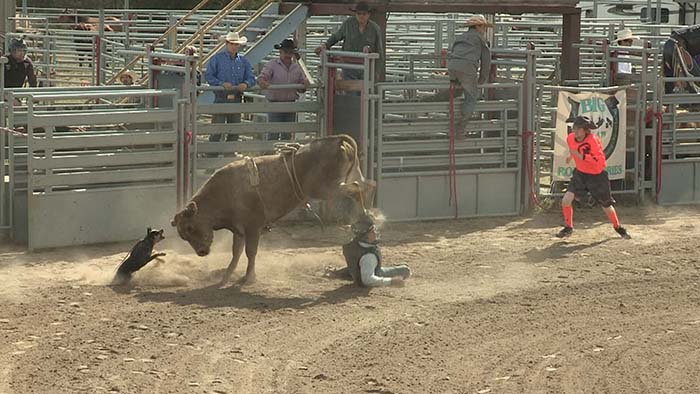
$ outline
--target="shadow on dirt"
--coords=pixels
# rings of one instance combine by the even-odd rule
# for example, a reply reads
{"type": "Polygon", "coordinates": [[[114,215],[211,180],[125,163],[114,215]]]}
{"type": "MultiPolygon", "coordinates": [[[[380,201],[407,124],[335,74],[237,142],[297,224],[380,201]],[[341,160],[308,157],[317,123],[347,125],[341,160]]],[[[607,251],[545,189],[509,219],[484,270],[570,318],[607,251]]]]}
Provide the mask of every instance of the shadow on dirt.
{"type": "Polygon", "coordinates": [[[534,248],[529,250],[525,254],[528,260],[532,262],[541,262],[548,259],[560,259],[568,257],[571,254],[575,252],[592,248],[613,240],[613,238],[607,238],[607,239],[585,244],[580,244],[563,241],[556,242],[549,246],[543,249],[534,248]]]}
{"type": "Polygon", "coordinates": [[[183,306],[197,305],[207,308],[217,308],[228,307],[261,311],[271,311],[290,308],[297,310],[301,310],[324,304],[340,304],[351,299],[369,296],[370,290],[348,283],[332,290],[323,292],[316,297],[288,297],[274,296],[257,292],[251,288],[234,285],[230,287],[220,288],[216,285],[196,289],[168,292],[150,292],[136,293],[135,296],[139,302],[147,302],[170,303],[183,306]]]}

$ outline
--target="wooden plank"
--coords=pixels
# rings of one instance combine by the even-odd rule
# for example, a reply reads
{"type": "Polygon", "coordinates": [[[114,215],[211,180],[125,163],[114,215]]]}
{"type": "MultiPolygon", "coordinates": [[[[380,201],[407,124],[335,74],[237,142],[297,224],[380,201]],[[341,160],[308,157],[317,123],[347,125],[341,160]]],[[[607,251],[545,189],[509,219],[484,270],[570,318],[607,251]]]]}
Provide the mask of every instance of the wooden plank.
{"type": "Polygon", "coordinates": [[[84,172],[67,174],[39,175],[35,174],[31,176],[31,188],[39,188],[53,186],[84,186],[94,184],[124,183],[142,181],[175,180],[176,176],[176,169],[173,165],[168,167],[131,170],[84,172]]]}

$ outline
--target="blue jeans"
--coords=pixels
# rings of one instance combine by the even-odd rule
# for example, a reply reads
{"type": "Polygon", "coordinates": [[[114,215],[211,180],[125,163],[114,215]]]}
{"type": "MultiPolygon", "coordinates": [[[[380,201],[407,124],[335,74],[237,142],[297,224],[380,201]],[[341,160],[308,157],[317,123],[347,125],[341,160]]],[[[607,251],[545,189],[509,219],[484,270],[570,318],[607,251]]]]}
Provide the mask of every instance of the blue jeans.
{"type": "Polygon", "coordinates": [[[345,80],[362,80],[363,78],[363,72],[362,70],[350,69],[343,69],[342,72],[342,78],[345,80]]]}
{"type": "MultiPolygon", "coordinates": [[[[352,69],[343,69],[342,74],[343,80],[363,80],[364,76],[363,75],[364,71],[360,70],[352,69]]],[[[344,93],[352,96],[361,96],[361,92],[357,91],[351,91],[344,93]]]]}
{"type": "MultiPolygon", "coordinates": [[[[212,123],[228,123],[228,124],[241,122],[241,113],[235,114],[216,114],[213,116],[212,123]]],[[[214,103],[241,103],[242,99],[241,95],[233,99],[228,99],[224,97],[217,96],[214,103]]],[[[222,138],[222,134],[213,134],[209,136],[209,142],[219,142],[222,138]]],[[[238,141],[238,135],[230,133],[231,134],[226,134],[226,142],[234,141],[238,141]]]]}
{"type": "MultiPolygon", "coordinates": [[[[268,113],[268,122],[296,122],[296,115],[295,111],[290,113],[268,113]]],[[[292,136],[292,133],[268,133],[267,140],[291,140],[292,136]]]]}
{"type": "Polygon", "coordinates": [[[378,276],[389,278],[399,276],[403,277],[405,279],[409,278],[411,274],[410,268],[406,265],[399,265],[397,266],[388,266],[384,267],[384,266],[381,267],[374,273],[378,276]]]}
{"type": "Polygon", "coordinates": [[[465,125],[468,123],[475,109],[480,93],[477,86],[478,77],[474,68],[467,73],[460,71],[452,70],[448,70],[449,72],[450,79],[458,81],[464,93],[464,100],[460,112],[460,119],[458,119],[458,123],[465,125]]]}

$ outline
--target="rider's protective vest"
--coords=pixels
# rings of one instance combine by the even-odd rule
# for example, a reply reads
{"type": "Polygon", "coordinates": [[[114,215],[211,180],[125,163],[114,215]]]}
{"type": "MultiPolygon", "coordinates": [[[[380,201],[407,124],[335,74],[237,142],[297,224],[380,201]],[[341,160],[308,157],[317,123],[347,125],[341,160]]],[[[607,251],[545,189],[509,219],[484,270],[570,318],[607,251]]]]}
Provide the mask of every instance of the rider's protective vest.
{"type": "Polygon", "coordinates": [[[376,244],[368,247],[361,245],[359,239],[355,238],[350,242],[344,245],[343,246],[343,254],[345,258],[348,269],[355,283],[360,286],[365,287],[361,279],[360,260],[364,255],[370,253],[375,255],[377,259],[377,265],[375,269],[375,274],[379,273],[381,266],[381,253],[379,248],[376,244]]]}

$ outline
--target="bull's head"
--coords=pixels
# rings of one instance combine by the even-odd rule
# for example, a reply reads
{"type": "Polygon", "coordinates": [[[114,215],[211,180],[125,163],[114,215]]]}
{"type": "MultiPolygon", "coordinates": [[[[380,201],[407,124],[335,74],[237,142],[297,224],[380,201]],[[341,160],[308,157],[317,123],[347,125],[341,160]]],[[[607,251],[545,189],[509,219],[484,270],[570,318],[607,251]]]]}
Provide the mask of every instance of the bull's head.
{"type": "Polygon", "coordinates": [[[362,179],[354,181],[350,183],[340,182],[339,189],[341,193],[354,199],[361,204],[362,208],[365,209],[371,207],[373,201],[376,188],[376,181],[363,178],[362,179]]]}
{"type": "Polygon", "coordinates": [[[209,218],[201,214],[198,214],[198,208],[196,202],[190,201],[184,209],[175,215],[174,219],[171,221],[171,225],[176,228],[180,237],[188,242],[199,256],[205,256],[209,254],[211,245],[213,240],[213,226],[209,218]]]}

